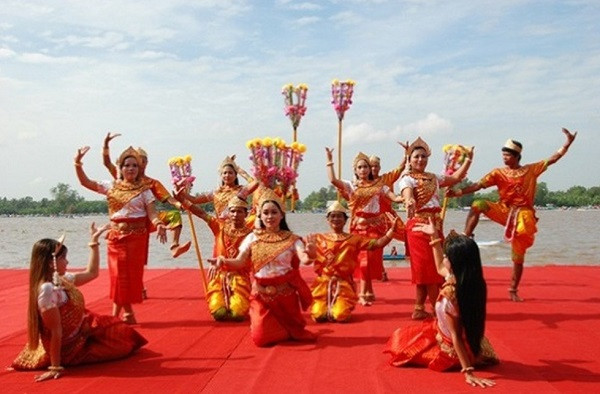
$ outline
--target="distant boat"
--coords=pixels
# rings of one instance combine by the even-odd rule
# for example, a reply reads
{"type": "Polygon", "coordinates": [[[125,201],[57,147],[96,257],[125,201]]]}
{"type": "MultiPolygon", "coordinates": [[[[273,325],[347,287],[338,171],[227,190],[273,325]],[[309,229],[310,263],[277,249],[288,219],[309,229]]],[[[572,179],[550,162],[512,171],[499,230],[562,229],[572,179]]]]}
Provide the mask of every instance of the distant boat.
{"type": "Polygon", "coordinates": [[[395,260],[405,260],[405,255],[401,254],[392,255],[388,254],[384,254],[383,256],[383,260],[388,260],[386,261],[395,260]]]}

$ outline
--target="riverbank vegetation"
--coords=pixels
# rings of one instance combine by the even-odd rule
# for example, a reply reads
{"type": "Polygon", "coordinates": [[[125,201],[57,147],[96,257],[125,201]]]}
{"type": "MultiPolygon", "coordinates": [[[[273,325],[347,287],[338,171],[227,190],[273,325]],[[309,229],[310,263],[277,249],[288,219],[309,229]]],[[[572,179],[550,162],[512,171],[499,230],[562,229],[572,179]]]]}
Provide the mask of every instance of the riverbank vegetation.
{"type": "MultiPolygon", "coordinates": [[[[61,183],[50,189],[51,199],[46,198],[36,201],[31,197],[9,199],[5,197],[0,197],[0,215],[82,215],[100,213],[107,213],[107,207],[106,200],[86,200],[67,184],[61,183]]],[[[549,208],[561,208],[600,207],[600,186],[586,188],[582,186],[574,186],[565,191],[549,191],[545,182],[540,182],[537,187],[535,202],[535,206],[549,208]]],[[[337,193],[333,187],[329,186],[307,194],[305,198],[295,203],[295,210],[300,211],[325,211],[328,202],[337,199],[337,193]]],[[[449,200],[448,207],[453,208],[469,207],[472,201],[477,198],[498,199],[497,191],[492,191],[454,198],[449,200]]],[[[465,180],[460,184],[461,189],[472,182],[465,180]]],[[[158,208],[169,208],[168,204],[158,208]]]]}

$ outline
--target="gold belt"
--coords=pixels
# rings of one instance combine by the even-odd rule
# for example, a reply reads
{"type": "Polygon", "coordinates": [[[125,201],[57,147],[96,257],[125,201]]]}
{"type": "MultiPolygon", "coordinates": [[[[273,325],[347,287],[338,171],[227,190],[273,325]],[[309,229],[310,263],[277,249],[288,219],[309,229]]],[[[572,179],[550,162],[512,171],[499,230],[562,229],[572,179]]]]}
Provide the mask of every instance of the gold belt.
{"type": "Polygon", "coordinates": [[[147,224],[145,220],[143,221],[136,221],[130,222],[126,221],[118,222],[111,222],[111,229],[121,234],[140,233],[147,233],[147,224]]]}
{"type": "Polygon", "coordinates": [[[254,287],[257,293],[264,297],[273,298],[281,294],[288,294],[292,292],[292,287],[289,283],[285,282],[284,283],[264,286],[257,283],[255,283],[254,287]]]}

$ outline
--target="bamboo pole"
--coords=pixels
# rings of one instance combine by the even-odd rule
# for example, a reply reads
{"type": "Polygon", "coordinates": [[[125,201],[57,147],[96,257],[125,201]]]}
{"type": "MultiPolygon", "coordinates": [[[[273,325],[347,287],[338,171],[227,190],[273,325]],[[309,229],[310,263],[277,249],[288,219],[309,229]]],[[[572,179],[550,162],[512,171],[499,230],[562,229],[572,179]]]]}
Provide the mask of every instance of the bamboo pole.
{"type": "Polygon", "coordinates": [[[189,210],[187,212],[190,224],[190,229],[195,248],[196,254],[198,261],[201,274],[202,282],[204,290],[204,294],[206,295],[208,286],[206,275],[203,265],[200,247],[198,241],[192,214],[189,210]]]}
{"type": "MultiPolygon", "coordinates": [[[[341,118],[338,122],[338,179],[342,180],[342,121],[341,118]]],[[[341,194],[338,189],[337,196],[338,203],[340,200],[341,202],[341,194]]]]}

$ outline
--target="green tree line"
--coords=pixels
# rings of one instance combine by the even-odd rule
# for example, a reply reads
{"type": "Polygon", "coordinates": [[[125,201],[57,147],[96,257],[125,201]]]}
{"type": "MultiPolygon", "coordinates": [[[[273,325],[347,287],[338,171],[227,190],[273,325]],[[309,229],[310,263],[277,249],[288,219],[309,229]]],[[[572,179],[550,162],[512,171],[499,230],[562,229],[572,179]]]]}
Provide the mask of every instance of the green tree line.
{"type": "MultiPolygon", "coordinates": [[[[51,199],[44,198],[36,202],[31,196],[16,199],[0,198],[0,215],[78,215],[108,213],[106,199],[87,201],[67,184],[59,183],[58,185],[50,189],[51,199]]],[[[540,182],[537,186],[535,201],[535,206],[575,207],[600,206],[600,186],[586,188],[582,186],[574,186],[565,191],[549,191],[545,182],[540,182]]],[[[295,211],[321,211],[326,209],[327,201],[337,200],[337,193],[333,186],[329,186],[310,193],[302,200],[295,202],[295,211]]],[[[488,192],[482,192],[451,199],[447,205],[451,208],[468,207],[475,198],[499,199],[496,190],[488,192]]],[[[471,184],[470,180],[465,180],[460,184],[461,188],[471,184]]],[[[158,208],[168,208],[170,205],[162,205],[158,208]]]]}

